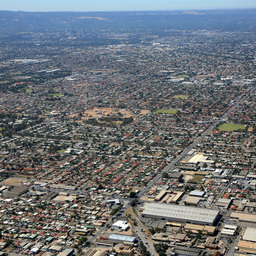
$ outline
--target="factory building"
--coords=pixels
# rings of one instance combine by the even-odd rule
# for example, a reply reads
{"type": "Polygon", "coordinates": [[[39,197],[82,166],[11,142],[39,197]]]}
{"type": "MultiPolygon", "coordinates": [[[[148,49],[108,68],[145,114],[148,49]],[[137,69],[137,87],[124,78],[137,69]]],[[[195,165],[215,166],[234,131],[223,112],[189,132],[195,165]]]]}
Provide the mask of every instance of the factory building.
{"type": "Polygon", "coordinates": [[[129,228],[129,224],[128,226],[127,221],[124,221],[120,220],[116,222],[112,225],[112,227],[110,228],[116,229],[120,229],[122,231],[127,231],[129,228]]]}
{"type": "Polygon", "coordinates": [[[218,220],[219,215],[219,211],[209,209],[192,207],[188,206],[183,206],[170,204],[150,203],[145,203],[143,208],[142,217],[161,219],[177,222],[188,223],[198,224],[211,225],[215,225],[218,220]]]}

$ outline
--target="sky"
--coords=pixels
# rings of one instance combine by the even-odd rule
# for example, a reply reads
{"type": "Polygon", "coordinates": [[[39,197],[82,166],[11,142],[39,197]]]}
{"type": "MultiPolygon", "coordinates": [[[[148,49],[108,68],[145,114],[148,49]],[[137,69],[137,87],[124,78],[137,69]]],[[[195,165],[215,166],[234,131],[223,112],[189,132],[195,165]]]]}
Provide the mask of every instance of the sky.
{"type": "Polygon", "coordinates": [[[196,10],[219,9],[233,9],[256,8],[256,0],[0,0],[0,10],[23,11],[40,11],[44,12],[49,11],[114,11],[126,11],[161,10],[196,10]]]}

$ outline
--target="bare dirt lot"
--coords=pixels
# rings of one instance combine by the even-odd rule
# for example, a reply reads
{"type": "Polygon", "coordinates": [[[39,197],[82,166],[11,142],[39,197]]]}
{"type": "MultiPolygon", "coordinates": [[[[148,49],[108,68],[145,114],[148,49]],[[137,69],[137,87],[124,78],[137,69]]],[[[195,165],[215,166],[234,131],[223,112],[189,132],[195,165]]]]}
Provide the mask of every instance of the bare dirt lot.
{"type": "Polygon", "coordinates": [[[95,108],[91,110],[86,110],[83,114],[83,115],[82,119],[97,118],[98,118],[110,115],[116,115],[118,112],[122,114],[124,118],[126,118],[133,117],[133,116],[132,112],[125,109],[106,108],[105,108],[95,108]]]}
{"type": "Polygon", "coordinates": [[[14,186],[20,186],[24,183],[22,182],[27,182],[27,179],[25,178],[20,178],[16,177],[18,178],[9,178],[1,182],[1,184],[5,185],[14,186]]]}

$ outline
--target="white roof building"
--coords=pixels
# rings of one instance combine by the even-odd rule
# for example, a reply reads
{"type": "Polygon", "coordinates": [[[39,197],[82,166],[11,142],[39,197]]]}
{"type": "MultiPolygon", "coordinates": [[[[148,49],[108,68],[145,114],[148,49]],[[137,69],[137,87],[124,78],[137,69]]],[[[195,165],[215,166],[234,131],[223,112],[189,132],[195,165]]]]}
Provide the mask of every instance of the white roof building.
{"type": "Polygon", "coordinates": [[[125,231],[129,229],[129,226],[126,221],[118,220],[120,221],[115,222],[112,226],[112,228],[119,228],[123,231],[125,231]]]}
{"type": "Polygon", "coordinates": [[[254,228],[247,228],[245,232],[244,231],[243,240],[247,241],[256,242],[256,229],[254,228]]]}
{"type": "Polygon", "coordinates": [[[214,225],[219,215],[219,211],[210,209],[192,207],[188,206],[183,206],[170,204],[150,203],[145,203],[144,205],[144,209],[142,213],[142,217],[158,218],[175,221],[180,222],[182,222],[200,224],[214,225]]]}
{"type": "Polygon", "coordinates": [[[204,191],[194,190],[195,191],[191,191],[189,195],[192,196],[202,197],[206,194],[205,193],[204,191]]]}
{"type": "Polygon", "coordinates": [[[134,243],[136,241],[136,237],[123,235],[113,234],[111,234],[108,238],[111,240],[115,240],[123,242],[127,242],[134,243]]]}

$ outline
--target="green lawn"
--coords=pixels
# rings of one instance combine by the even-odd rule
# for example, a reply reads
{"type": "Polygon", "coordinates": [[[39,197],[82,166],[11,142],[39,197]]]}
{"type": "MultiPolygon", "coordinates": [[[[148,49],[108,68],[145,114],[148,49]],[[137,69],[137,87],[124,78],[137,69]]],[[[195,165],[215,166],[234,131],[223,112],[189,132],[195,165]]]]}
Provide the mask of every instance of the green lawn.
{"type": "Polygon", "coordinates": [[[63,150],[58,150],[58,153],[63,153],[67,150],[65,149],[61,149],[63,150]]]}
{"type": "Polygon", "coordinates": [[[187,77],[187,75],[178,75],[178,78],[183,78],[187,77]]]}
{"type": "Polygon", "coordinates": [[[229,131],[244,130],[245,128],[245,126],[243,125],[230,123],[226,123],[221,125],[217,128],[222,131],[229,131]]]}
{"type": "Polygon", "coordinates": [[[62,97],[63,95],[64,94],[56,93],[54,94],[49,94],[46,96],[51,97],[62,97]]]}
{"type": "Polygon", "coordinates": [[[188,98],[188,95],[176,95],[172,97],[175,99],[184,99],[188,98]]]}
{"type": "Polygon", "coordinates": [[[177,112],[177,110],[175,109],[160,109],[158,110],[153,113],[158,114],[160,113],[161,114],[176,114],[177,112]]]}

